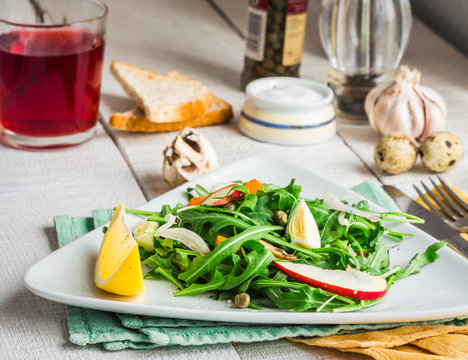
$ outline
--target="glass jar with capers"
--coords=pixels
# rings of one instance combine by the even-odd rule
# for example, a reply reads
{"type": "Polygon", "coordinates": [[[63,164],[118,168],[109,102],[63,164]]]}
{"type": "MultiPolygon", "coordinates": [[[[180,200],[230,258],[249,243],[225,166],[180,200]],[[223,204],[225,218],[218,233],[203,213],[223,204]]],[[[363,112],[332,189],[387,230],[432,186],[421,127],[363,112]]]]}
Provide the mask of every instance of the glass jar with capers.
{"type": "Polygon", "coordinates": [[[244,68],[241,79],[241,86],[243,90],[249,82],[262,77],[273,76],[291,76],[298,77],[304,42],[306,22],[307,0],[249,0],[248,23],[244,68]]]}

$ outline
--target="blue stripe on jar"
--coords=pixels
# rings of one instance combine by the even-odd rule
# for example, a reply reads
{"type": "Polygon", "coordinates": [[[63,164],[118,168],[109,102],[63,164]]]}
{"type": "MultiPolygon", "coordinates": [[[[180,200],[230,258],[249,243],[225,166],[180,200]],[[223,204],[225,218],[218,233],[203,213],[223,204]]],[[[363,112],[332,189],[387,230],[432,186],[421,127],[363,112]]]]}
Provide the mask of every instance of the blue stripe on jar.
{"type": "Polygon", "coordinates": [[[336,120],[335,116],[333,117],[329,120],[321,123],[309,125],[287,125],[271,123],[267,122],[254,118],[249,115],[247,115],[242,109],[241,114],[241,116],[245,119],[253,123],[263,126],[280,129],[298,130],[316,128],[322,127],[328,125],[336,120]]]}

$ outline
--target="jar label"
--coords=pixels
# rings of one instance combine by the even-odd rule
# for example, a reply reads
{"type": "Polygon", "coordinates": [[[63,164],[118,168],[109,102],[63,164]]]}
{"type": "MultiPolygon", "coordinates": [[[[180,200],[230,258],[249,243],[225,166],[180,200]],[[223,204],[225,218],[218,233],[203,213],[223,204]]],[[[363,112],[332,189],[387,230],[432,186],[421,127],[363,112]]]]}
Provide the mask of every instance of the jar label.
{"type": "Polygon", "coordinates": [[[249,0],[248,15],[248,23],[246,45],[246,56],[257,61],[262,61],[264,57],[265,37],[266,33],[268,0],[249,0]]]}
{"type": "Polygon", "coordinates": [[[298,64],[301,62],[305,36],[307,11],[307,0],[288,0],[288,11],[286,19],[282,62],[283,66],[290,66],[298,64]]]}
{"type": "Polygon", "coordinates": [[[302,14],[307,12],[307,7],[308,3],[307,0],[289,0],[288,3],[288,7],[287,14],[289,15],[293,15],[302,14]]]}

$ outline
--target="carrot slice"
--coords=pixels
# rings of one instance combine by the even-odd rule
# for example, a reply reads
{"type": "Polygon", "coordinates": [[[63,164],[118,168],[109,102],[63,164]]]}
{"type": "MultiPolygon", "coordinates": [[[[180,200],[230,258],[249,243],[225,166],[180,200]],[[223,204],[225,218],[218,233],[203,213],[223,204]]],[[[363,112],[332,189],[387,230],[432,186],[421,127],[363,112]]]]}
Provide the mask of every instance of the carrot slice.
{"type": "MultiPolygon", "coordinates": [[[[215,241],[214,246],[215,246],[227,239],[228,239],[228,238],[221,235],[218,235],[215,241]]],[[[239,249],[237,249],[236,253],[237,255],[240,251],[240,247],[239,249]]]]}
{"type": "Polygon", "coordinates": [[[206,198],[207,197],[192,197],[187,205],[190,206],[196,206],[201,204],[206,198]]]}
{"type": "Polygon", "coordinates": [[[253,179],[243,185],[248,189],[250,194],[258,193],[256,192],[259,190],[264,190],[264,187],[262,183],[255,179],[253,179]]]}
{"type": "Polygon", "coordinates": [[[221,235],[218,235],[216,239],[214,244],[215,246],[221,242],[227,239],[228,238],[221,235]]]}

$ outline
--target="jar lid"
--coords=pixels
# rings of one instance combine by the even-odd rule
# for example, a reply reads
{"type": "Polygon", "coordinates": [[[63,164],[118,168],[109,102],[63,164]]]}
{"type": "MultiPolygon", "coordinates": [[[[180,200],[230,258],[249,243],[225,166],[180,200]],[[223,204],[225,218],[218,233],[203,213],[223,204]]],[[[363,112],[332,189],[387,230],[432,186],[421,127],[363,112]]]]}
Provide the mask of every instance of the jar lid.
{"type": "Polygon", "coordinates": [[[309,109],[328,106],[332,103],[334,95],[330,88],[320,83],[310,80],[293,77],[268,77],[251,81],[246,88],[247,100],[253,103],[258,107],[265,110],[274,111],[303,111],[309,109]]]}

